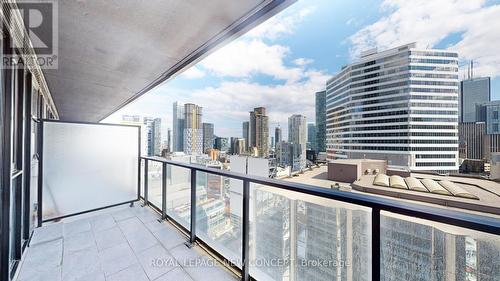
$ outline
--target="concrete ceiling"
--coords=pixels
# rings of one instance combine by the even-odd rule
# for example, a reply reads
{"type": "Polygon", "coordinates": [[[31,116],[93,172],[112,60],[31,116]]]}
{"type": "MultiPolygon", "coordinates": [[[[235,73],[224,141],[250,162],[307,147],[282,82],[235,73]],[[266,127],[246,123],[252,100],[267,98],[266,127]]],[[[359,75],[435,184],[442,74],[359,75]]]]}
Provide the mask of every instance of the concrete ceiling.
{"type": "Polygon", "coordinates": [[[195,63],[215,49],[235,38],[292,3],[296,0],[124,0],[106,1],[88,0],[58,1],[59,16],[58,21],[58,69],[44,69],[44,74],[61,120],[96,122],[103,119],[160,83],[166,80],[195,63]]]}

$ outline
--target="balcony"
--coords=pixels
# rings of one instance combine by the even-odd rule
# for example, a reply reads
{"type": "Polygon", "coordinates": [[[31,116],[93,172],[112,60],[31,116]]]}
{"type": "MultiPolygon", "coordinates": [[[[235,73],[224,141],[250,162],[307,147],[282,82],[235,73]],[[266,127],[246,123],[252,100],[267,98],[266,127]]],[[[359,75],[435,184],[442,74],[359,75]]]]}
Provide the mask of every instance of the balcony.
{"type": "Polygon", "coordinates": [[[339,190],[210,168],[189,157],[183,162],[162,158],[141,156],[141,135],[139,126],[98,123],[103,119],[157,86],[192,66],[217,48],[249,30],[294,2],[290,0],[222,0],[194,3],[182,1],[115,1],[114,5],[101,1],[59,1],[59,66],[43,70],[37,63],[37,55],[26,31],[23,16],[15,1],[3,4],[0,16],[3,23],[1,51],[2,61],[17,61],[2,68],[0,76],[0,280],[36,281],[133,280],[167,281],[172,280],[498,280],[500,276],[500,218],[495,215],[421,204],[387,197],[339,190]]]}
{"type": "Polygon", "coordinates": [[[205,280],[209,278],[216,280],[236,280],[236,275],[220,266],[204,266],[195,263],[214,264],[216,259],[206,254],[204,250],[197,246],[190,249],[185,246],[186,236],[174,226],[167,222],[158,221],[161,217],[155,212],[149,208],[134,204],[134,206],[123,206],[94,212],[37,228],[34,233],[19,273],[17,280],[49,280],[53,281],[62,280],[123,280],[205,280]]]}

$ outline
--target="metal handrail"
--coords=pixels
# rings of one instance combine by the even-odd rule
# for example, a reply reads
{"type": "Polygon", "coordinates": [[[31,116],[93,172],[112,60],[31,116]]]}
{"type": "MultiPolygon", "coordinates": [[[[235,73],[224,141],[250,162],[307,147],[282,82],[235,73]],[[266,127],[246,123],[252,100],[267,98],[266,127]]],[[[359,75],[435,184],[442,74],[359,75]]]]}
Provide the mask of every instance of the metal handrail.
{"type": "MultiPolygon", "coordinates": [[[[389,198],[380,197],[372,195],[340,191],[305,184],[249,175],[217,169],[195,164],[189,164],[158,157],[150,157],[142,156],[141,160],[145,160],[145,168],[148,161],[162,162],[164,167],[171,165],[191,170],[191,200],[194,201],[196,197],[196,172],[204,172],[243,181],[243,208],[242,227],[243,231],[242,244],[242,280],[249,280],[249,248],[248,234],[244,232],[249,230],[249,197],[250,183],[265,185],[279,189],[301,193],[338,201],[371,208],[372,264],[372,280],[379,280],[380,276],[380,211],[386,211],[398,214],[446,224],[496,235],[500,234],[500,219],[494,217],[425,205],[389,198]]],[[[196,235],[196,203],[191,202],[191,211],[190,244],[199,238],[196,235]]],[[[148,182],[146,167],[144,179],[144,190],[147,204],[148,182]]],[[[166,201],[166,181],[162,187],[162,202],[166,201]]],[[[167,176],[162,175],[164,182],[167,176]]],[[[166,212],[164,205],[161,211],[166,212]]],[[[166,173],[166,167],[162,171],[166,173]]]]}

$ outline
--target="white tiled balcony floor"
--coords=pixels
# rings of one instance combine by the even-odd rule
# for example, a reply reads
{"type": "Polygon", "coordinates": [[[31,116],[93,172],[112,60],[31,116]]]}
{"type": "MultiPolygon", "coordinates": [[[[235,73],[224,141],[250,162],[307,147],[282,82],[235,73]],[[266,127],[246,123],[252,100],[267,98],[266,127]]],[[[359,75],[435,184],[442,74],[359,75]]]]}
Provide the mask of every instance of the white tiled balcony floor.
{"type": "Polygon", "coordinates": [[[207,262],[211,258],[204,251],[197,246],[190,249],[183,244],[188,239],[173,226],[166,222],[157,222],[158,215],[147,207],[140,207],[136,202],[135,207],[125,206],[69,219],[35,229],[33,237],[20,266],[20,271],[16,281],[146,281],[217,280],[238,280],[235,276],[222,266],[207,262]]]}

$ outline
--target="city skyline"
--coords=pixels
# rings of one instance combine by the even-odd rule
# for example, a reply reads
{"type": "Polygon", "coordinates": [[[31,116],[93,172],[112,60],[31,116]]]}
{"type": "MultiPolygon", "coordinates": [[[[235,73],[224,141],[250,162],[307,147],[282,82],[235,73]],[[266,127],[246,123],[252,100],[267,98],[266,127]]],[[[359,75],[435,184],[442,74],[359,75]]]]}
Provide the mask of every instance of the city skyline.
{"type": "MultiPolygon", "coordinates": [[[[397,32],[397,28],[405,25],[406,21],[397,17],[398,13],[408,13],[408,4],[390,1],[354,2],[344,5],[319,1],[301,1],[234,42],[222,48],[181,75],[152,91],[117,113],[116,119],[125,114],[152,115],[163,119],[164,132],[167,124],[171,124],[171,103],[175,100],[185,103],[194,102],[207,109],[205,122],[217,124],[214,134],[228,137],[238,135],[241,131],[241,123],[245,118],[249,109],[264,105],[269,111],[269,127],[274,128],[278,123],[286,125],[286,117],[296,113],[303,114],[310,120],[314,120],[314,93],[324,89],[324,82],[340,70],[342,66],[356,60],[359,51],[375,45],[381,50],[398,45],[415,41],[424,47],[455,49],[459,52],[461,69],[467,66],[469,60],[474,59],[476,76],[492,76],[492,100],[500,97],[497,67],[491,65],[500,60],[492,48],[500,36],[483,31],[473,20],[491,23],[494,19],[488,14],[499,9],[498,1],[475,1],[464,3],[440,3],[450,8],[435,9],[432,3],[424,2],[418,5],[419,9],[409,19],[423,24],[418,28],[424,32],[405,33],[397,32]],[[449,16],[442,18],[439,10],[449,10],[460,15],[467,15],[460,24],[452,24],[453,28],[447,26],[441,30],[432,30],[426,33],[433,24],[439,24],[449,16]],[[474,35],[489,37],[477,42],[488,42],[488,46],[478,48],[468,39],[474,35]],[[394,19],[394,26],[386,26],[389,19],[394,19]],[[423,22],[417,18],[429,18],[423,22]],[[319,28],[321,32],[310,32],[319,28]],[[383,40],[384,35],[390,39],[383,40]],[[377,27],[386,28],[380,31],[377,27]]],[[[465,74],[461,70],[460,79],[465,74]]]]}

